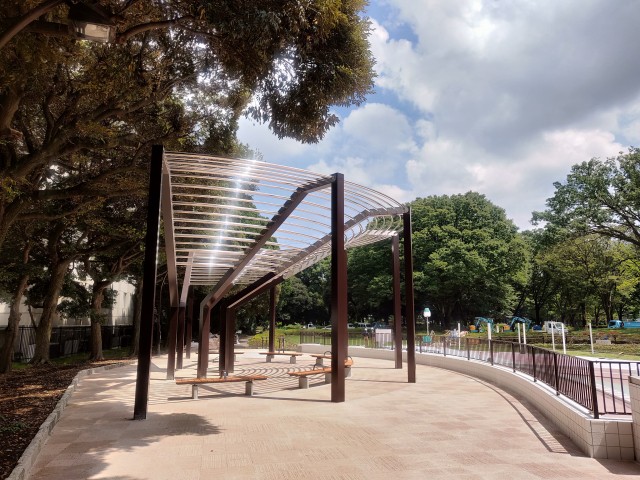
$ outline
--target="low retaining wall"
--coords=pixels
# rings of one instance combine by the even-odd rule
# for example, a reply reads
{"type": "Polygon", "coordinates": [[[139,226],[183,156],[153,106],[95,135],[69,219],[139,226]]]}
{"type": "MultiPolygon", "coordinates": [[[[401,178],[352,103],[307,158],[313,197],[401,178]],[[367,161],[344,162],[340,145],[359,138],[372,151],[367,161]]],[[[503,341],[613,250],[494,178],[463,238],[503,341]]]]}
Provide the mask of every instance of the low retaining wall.
{"type": "Polygon", "coordinates": [[[635,452],[636,460],[640,460],[640,377],[629,376],[629,383],[633,424],[634,439],[635,445],[635,452]]]}
{"type": "MultiPolygon", "coordinates": [[[[416,353],[416,363],[454,371],[487,381],[506,391],[526,399],[535,405],[537,409],[576,444],[589,457],[602,459],[629,460],[640,459],[640,379],[635,379],[635,383],[637,398],[634,410],[634,418],[638,423],[634,426],[631,418],[607,418],[593,419],[589,411],[565,398],[557,396],[554,390],[521,374],[515,374],[511,370],[477,361],[448,356],[422,353],[416,353]],[[634,450],[634,429],[636,433],[636,450],[634,450]]],[[[389,350],[349,347],[349,356],[379,359],[394,361],[394,352],[389,350]]],[[[314,344],[301,344],[299,350],[305,353],[323,353],[331,347],[314,344]]],[[[406,362],[406,351],[402,357],[406,362]]]]}

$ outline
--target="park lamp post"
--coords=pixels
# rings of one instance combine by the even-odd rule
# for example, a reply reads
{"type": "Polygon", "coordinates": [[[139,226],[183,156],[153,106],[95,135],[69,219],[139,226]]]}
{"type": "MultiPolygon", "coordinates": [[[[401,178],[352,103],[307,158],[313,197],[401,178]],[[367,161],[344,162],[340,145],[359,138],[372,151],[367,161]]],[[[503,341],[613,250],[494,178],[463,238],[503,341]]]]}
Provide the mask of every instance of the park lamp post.
{"type": "Polygon", "coordinates": [[[115,41],[115,25],[106,12],[98,5],[78,2],[71,4],[68,15],[69,27],[71,34],[77,38],[104,43],[115,41]]]}
{"type": "Polygon", "coordinates": [[[426,321],[427,333],[427,335],[430,335],[429,326],[429,319],[431,315],[431,312],[429,308],[425,308],[423,314],[424,317],[426,321]]]}
{"type": "Polygon", "coordinates": [[[23,30],[52,36],[66,36],[70,35],[76,38],[103,43],[114,42],[116,37],[116,27],[109,12],[93,2],[86,3],[81,0],[48,0],[24,15],[15,19],[5,30],[0,30],[0,49],[4,48],[12,38],[23,30]],[[38,19],[59,5],[65,3],[69,6],[69,10],[66,23],[42,21],[38,19]]]}

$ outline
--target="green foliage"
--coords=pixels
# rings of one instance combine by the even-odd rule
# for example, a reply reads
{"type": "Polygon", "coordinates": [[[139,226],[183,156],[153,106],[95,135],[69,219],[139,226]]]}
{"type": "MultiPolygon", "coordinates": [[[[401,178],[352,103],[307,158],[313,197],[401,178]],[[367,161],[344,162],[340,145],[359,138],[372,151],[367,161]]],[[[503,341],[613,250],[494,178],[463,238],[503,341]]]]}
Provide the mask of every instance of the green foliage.
{"type": "Polygon", "coordinates": [[[547,200],[547,209],[543,212],[534,212],[534,221],[548,221],[549,228],[566,230],[574,233],[583,234],[591,232],[633,244],[640,248],[640,148],[630,148],[628,152],[615,158],[609,158],[604,161],[595,158],[572,167],[565,183],[556,182],[554,196],[547,200]]]}
{"type": "Polygon", "coordinates": [[[514,224],[506,218],[504,210],[492,204],[482,195],[472,192],[463,195],[435,196],[418,199],[412,203],[414,258],[416,305],[429,306],[434,314],[433,320],[443,321],[445,326],[452,324],[454,320],[465,322],[476,316],[497,316],[508,313],[516,304],[515,287],[526,282],[527,249],[514,224]]]}
{"type": "Polygon", "coordinates": [[[311,322],[316,324],[328,322],[329,318],[330,278],[330,264],[326,260],[308,268],[299,274],[284,281],[281,286],[280,297],[277,307],[277,315],[285,324],[292,323],[305,324],[311,322]]]}
{"type": "Polygon", "coordinates": [[[17,420],[9,420],[3,416],[0,415],[0,434],[12,434],[20,432],[28,427],[24,422],[17,420]]]}

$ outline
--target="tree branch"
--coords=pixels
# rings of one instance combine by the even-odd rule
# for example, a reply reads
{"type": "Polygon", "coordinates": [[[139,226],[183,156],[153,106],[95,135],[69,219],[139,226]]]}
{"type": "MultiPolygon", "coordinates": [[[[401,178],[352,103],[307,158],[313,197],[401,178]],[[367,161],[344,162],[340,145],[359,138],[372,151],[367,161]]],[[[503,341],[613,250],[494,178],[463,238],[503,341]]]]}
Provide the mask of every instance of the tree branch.
{"type": "Polygon", "coordinates": [[[13,37],[27,27],[32,22],[51,10],[65,1],[63,0],[47,0],[34,9],[21,16],[16,19],[12,26],[0,34],[0,49],[4,48],[5,45],[10,42],[13,37]]]}
{"type": "Polygon", "coordinates": [[[120,44],[124,43],[133,36],[151,30],[169,28],[174,25],[178,24],[185,20],[192,20],[195,18],[191,16],[187,16],[174,19],[147,23],[138,25],[131,28],[122,33],[117,35],[116,42],[120,44]]]}

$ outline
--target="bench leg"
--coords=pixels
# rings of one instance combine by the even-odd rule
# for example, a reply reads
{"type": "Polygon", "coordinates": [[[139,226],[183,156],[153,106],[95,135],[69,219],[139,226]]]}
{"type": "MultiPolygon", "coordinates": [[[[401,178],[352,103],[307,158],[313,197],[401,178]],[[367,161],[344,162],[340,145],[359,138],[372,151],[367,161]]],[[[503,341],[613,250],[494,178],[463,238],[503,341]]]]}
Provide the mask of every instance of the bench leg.
{"type": "Polygon", "coordinates": [[[192,387],[192,398],[194,399],[198,399],[198,386],[197,384],[193,384],[192,387]]]}
{"type": "Polygon", "coordinates": [[[245,385],[245,394],[249,396],[253,396],[254,392],[254,382],[252,381],[247,381],[245,385]]]}
{"type": "Polygon", "coordinates": [[[345,376],[346,378],[351,377],[351,367],[345,367],[345,376]]]}
{"type": "Polygon", "coordinates": [[[270,355],[266,355],[266,362],[271,363],[273,356],[270,355]]]}
{"type": "Polygon", "coordinates": [[[316,358],[316,361],[315,366],[323,367],[324,365],[323,358],[316,358]]]}
{"type": "Polygon", "coordinates": [[[331,372],[327,372],[326,374],[325,372],[325,382],[326,384],[330,384],[331,382],[331,372]]]}
{"type": "Polygon", "coordinates": [[[296,356],[291,356],[290,359],[290,364],[296,364],[296,356]]]}
{"type": "Polygon", "coordinates": [[[299,377],[299,388],[304,389],[308,389],[309,387],[308,377],[299,377]]]}

